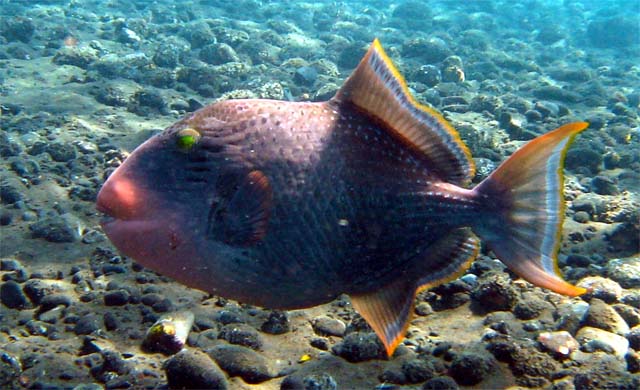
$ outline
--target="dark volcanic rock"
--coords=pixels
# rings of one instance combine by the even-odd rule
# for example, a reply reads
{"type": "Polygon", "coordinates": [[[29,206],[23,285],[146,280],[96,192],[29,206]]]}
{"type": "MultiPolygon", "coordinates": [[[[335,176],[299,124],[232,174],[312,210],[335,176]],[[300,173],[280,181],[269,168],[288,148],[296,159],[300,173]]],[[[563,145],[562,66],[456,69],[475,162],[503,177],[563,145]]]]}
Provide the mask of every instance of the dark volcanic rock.
{"type": "Polygon", "coordinates": [[[46,152],[50,155],[53,160],[57,162],[66,162],[76,158],[77,156],[76,147],[69,143],[53,142],[55,143],[48,144],[46,148],[46,152]]]}
{"type": "Polygon", "coordinates": [[[56,215],[52,217],[48,217],[34,223],[29,226],[30,229],[34,238],[43,238],[51,242],[61,243],[74,241],[76,237],[75,231],[70,222],[61,216],[56,215]]]}
{"type": "Polygon", "coordinates": [[[168,384],[170,389],[218,389],[223,390],[227,389],[227,382],[224,374],[216,364],[204,353],[199,351],[195,351],[185,349],[168,359],[164,366],[168,384]]]}
{"type": "Polygon", "coordinates": [[[14,309],[23,309],[29,307],[29,302],[27,298],[24,294],[21,287],[17,282],[13,281],[8,281],[3,283],[0,287],[0,301],[7,307],[14,309]]]}
{"type": "Polygon", "coordinates": [[[91,314],[80,317],[74,328],[74,332],[78,335],[87,335],[92,333],[100,328],[100,323],[101,323],[100,319],[97,315],[91,314]]]}
{"type": "Polygon", "coordinates": [[[261,329],[263,332],[271,334],[283,334],[289,332],[291,329],[291,327],[287,313],[283,311],[273,310],[269,315],[266,321],[262,324],[261,329]]]}
{"type": "Polygon", "coordinates": [[[375,333],[363,332],[354,332],[346,335],[342,342],[333,347],[333,351],[336,355],[340,356],[350,362],[360,362],[375,359],[382,359],[386,357],[386,353],[384,347],[378,338],[375,333]]]}
{"type": "Polygon", "coordinates": [[[7,39],[7,41],[18,41],[26,43],[30,41],[36,29],[34,21],[30,18],[19,16],[15,16],[13,17],[3,17],[0,21],[0,35],[7,39]]]}
{"type": "Polygon", "coordinates": [[[452,377],[460,384],[468,386],[480,383],[489,373],[493,365],[493,362],[490,356],[466,352],[454,357],[449,370],[452,377]]]}
{"type": "Polygon", "coordinates": [[[246,324],[230,324],[224,326],[221,330],[218,337],[227,341],[230,343],[245,346],[257,350],[261,349],[263,342],[257,330],[246,324]]]}
{"type": "Polygon", "coordinates": [[[471,297],[478,309],[485,311],[494,311],[511,310],[516,303],[517,293],[508,275],[504,273],[495,273],[489,275],[485,278],[481,278],[478,282],[477,286],[471,291],[471,297]]]}
{"type": "Polygon", "coordinates": [[[272,377],[266,359],[252,349],[236,345],[218,345],[208,350],[207,353],[230,377],[238,376],[242,378],[245,382],[253,384],[264,382],[272,377]]]}
{"type": "Polygon", "coordinates": [[[638,43],[637,39],[640,33],[640,28],[636,20],[630,15],[627,17],[621,15],[612,17],[597,19],[590,22],[587,28],[587,36],[589,40],[594,46],[603,48],[620,47],[624,47],[638,43]]]}

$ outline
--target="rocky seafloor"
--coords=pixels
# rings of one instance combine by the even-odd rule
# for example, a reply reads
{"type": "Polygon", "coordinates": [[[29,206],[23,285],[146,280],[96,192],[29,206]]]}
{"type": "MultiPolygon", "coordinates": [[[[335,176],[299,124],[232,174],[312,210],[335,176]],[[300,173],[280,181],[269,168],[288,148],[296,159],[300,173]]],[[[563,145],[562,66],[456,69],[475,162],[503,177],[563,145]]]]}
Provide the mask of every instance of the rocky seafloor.
{"type": "Polygon", "coordinates": [[[0,388],[58,389],[151,388],[305,389],[445,389],[468,388],[640,389],[640,230],[639,213],[640,173],[638,9],[632,2],[469,2],[370,1],[364,2],[166,1],[0,1],[0,388]],[[415,318],[394,357],[387,359],[379,342],[345,297],[312,309],[283,312],[249,306],[186,288],[119,255],[101,232],[94,204],[100,185],[136,145],[182,116],[216,99],[252,97],[294,100],[324,100],[332,96],[374,38],[379,37],[418,100],[441,110],[460,132],[476,159],[479,181],[525,141],[574,119],[590,121],[590,129],[580,135],[566,156],[566,215],[559,265],[568,281],[592,288],[586,296],[570,299],[536,287],[516,278],[486,250],[462,278],[418,295],[415,318]],[[165,316],[192,318],[184,349],[149,346],[147,331],[165,316]]]}

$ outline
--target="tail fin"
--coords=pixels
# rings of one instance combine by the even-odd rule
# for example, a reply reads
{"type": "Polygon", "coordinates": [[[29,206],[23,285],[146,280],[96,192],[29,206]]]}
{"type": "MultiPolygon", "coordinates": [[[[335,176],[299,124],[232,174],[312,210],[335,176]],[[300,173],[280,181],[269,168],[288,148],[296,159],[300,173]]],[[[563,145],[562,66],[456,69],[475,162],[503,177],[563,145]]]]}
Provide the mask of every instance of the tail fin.
{"type": "Polygon", "coordinates": [[[556,256],[561,241],[562,223],[564,215],[563,178],[563,164],[567,149],[574,137],[589,126],[584,121],[565,125],[553,131],[534,139],[518,150],[487,178],[474,189],[477,194],[490,209],[493,217],[480,220],[474,230],[512,271],[533,284],[565,295],[578,296],[587,290],[572,285],[561,279],[556,256]]]}

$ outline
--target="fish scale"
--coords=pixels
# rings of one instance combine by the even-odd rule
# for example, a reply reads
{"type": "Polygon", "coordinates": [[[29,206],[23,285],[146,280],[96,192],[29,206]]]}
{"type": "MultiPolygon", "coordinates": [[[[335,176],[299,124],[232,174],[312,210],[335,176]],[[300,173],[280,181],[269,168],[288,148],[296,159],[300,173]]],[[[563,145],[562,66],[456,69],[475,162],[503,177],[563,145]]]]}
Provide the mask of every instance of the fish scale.
{"type": "Polygon", "coordinates": [[[564,212],[562,164],[566,151],[573,138],[588,126],[583,122],[568,124],[528,142],[475,188],[465,188],[475,173],[470,153],[452,126],[437,112],[416,102],[377,40],[331,101],[315,103],[251,99],[218,102],[196,111],[143,144],[110,176],[98,195],[98,209],[104,213],[103,230],[119,250],[143,264],[190,286],[250,304],[282,309],[303,308],[327,302],[344,293],[349,294],[354,308],[368,321],[390,356],[403,338],[412,316],[416,293],[460,276],[479,253],[479,237],[515,273],[536,285],[575,297],[585,291],[562,280],[556,258],[564,212]]]}

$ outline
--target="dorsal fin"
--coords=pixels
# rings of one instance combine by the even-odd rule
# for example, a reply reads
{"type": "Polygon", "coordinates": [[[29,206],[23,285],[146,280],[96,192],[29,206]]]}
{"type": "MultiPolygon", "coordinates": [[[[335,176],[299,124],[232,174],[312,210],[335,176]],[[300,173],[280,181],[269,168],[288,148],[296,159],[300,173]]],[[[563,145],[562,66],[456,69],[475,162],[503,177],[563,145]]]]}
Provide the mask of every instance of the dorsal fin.
{"type": "Polygon", "coordinates": [[[343,102],[349,102],[386,125],[392,131],[418,149],[433,165],[436,171],[443,175],[443,180],[459,185],[468,184],[475,174],[474,163],[468,150],[453,127],[436,111],[415,101],[408,89],[404,80],[384,51],[379,41],[375,39],[361,62],[332,100],[339,105],[343,102]]]}

